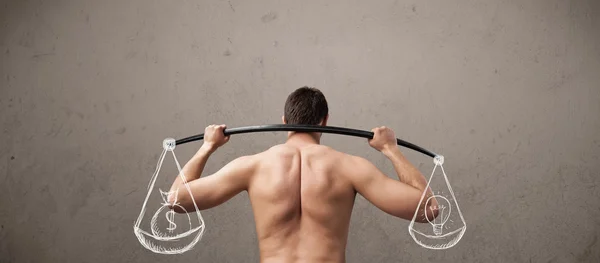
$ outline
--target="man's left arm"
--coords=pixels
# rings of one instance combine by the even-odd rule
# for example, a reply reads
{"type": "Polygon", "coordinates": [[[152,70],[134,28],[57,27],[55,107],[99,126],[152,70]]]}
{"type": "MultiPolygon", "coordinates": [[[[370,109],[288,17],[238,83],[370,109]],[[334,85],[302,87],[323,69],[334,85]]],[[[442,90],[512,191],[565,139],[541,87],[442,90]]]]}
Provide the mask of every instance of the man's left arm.
{"type": "MultiPolygon", "coordinates": [[[[247,190],[250,176],[254,173],[255,166],[255,161],[253,156],[243,156],[236,159],[226,165],[214,174],[200,178],[208,159],[217,149],[228,141],[229,137],[224,135],[223,132],[225,125],[211,125],[206,128],[205,133],[204,144],[186,165],[182,168],[181,175],[178,175],[171,188],[171,193],[177,193],[177,195],[169,195],[169,204],[175,202],[179,205],[185,208],[187,212],[195,211],[194,201],[199,210],[209,209],[225,202],[242,191],[247,190]],[[181,177],[183,175],[193,196],[190,196],[181,177]]],[[[175,211],[180,213],[185,212],[175,206],[175,211]]]]}

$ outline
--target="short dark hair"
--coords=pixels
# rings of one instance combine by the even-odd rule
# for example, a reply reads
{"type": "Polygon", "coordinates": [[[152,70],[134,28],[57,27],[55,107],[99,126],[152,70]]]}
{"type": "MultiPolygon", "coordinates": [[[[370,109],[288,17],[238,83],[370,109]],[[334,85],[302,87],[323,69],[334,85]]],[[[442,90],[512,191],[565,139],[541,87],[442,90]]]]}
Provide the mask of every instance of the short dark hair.
{"type": "Polygon", "coordinates": [[[318,125],[328,114],[328,105],[325,97],[321,91],[316,88],[304,86],[293,91],[288,97],[285,103],[284,112],[284,116],[287,123],[288,124],[318,125]]]}

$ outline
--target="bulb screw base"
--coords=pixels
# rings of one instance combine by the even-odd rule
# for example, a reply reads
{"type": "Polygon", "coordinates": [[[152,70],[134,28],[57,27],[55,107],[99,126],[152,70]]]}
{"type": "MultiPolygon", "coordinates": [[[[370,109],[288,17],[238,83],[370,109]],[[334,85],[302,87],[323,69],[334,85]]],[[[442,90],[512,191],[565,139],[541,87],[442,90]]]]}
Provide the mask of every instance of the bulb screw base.
{"type": "Polygon", "coordinates": [[[443,225],[433,225],[433,230],[434,234],[438,236],[442,234],[443,225]]]}

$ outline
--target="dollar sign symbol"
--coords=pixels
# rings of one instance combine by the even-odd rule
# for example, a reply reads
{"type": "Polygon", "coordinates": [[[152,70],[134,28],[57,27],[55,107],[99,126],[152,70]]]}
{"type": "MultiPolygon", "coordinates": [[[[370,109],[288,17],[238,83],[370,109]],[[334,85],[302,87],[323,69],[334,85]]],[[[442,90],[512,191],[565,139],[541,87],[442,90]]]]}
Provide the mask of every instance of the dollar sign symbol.
{"type": "Polygon", "coordinates": [[[177,227],[175,223],[174,222],[174,215],[175,213],[172,209],[165,214],[166,218],[169,223],[169,227],[167,227],[167,231],[168,230],[172,232],[177,227]]]}

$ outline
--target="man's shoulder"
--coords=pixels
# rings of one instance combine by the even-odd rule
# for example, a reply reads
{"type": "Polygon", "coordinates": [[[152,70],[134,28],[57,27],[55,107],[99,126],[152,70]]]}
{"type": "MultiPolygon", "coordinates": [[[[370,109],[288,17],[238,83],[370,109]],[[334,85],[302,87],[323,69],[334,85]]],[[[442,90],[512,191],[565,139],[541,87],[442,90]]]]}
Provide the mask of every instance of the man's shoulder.
{"type": "MultiPolygon", "coordinates": [[[[323,145],[313,145],[300,150],[303,151],[314,160],[320,160],[321,163],[327,163],[328,166],[345,174],[351,174],[368,169],[373,166],[371,162],[365,158],[337,150],[329,146],[323,145]]],[[[300,152],[299,149],[286,144],[277,144],[261,152],[247,157],[255,164],[271,164],[276,160],[292,158],[300,152]]]]}
{"type": "Polygon", "coordinates": [[[353,156],[343,152],[337,150],[329,146],[317,144],[301,148],[294,147],[287,144],[277,144],[263,151],[256,154],[256,158],[261,159],[267,158],[291,156],[296,155],[302,152],[305,155],[329,157],[337,160],[346,159],[351,159],[353,156]]]}
{"type": "Polygon", "coordinates": [[[287,145],[283,144],[279,144],[272,146],[265,150],[256,154],[259,158],[262,157],[269,155],[278,154],[286,152],[291,152],[292,150],[292,148],[287,145]]]}
{"type": "Polygon", "coordinates": [[[292,153],[292,149],[284,144],[279,144],[271,147],[255,154],[251,155],[250,159],[251,158],[257,162],[261,163],[264,162],[268,163],[272,161],[275,157],[280,157],[287,154],[285,153],[292,153]]]}

